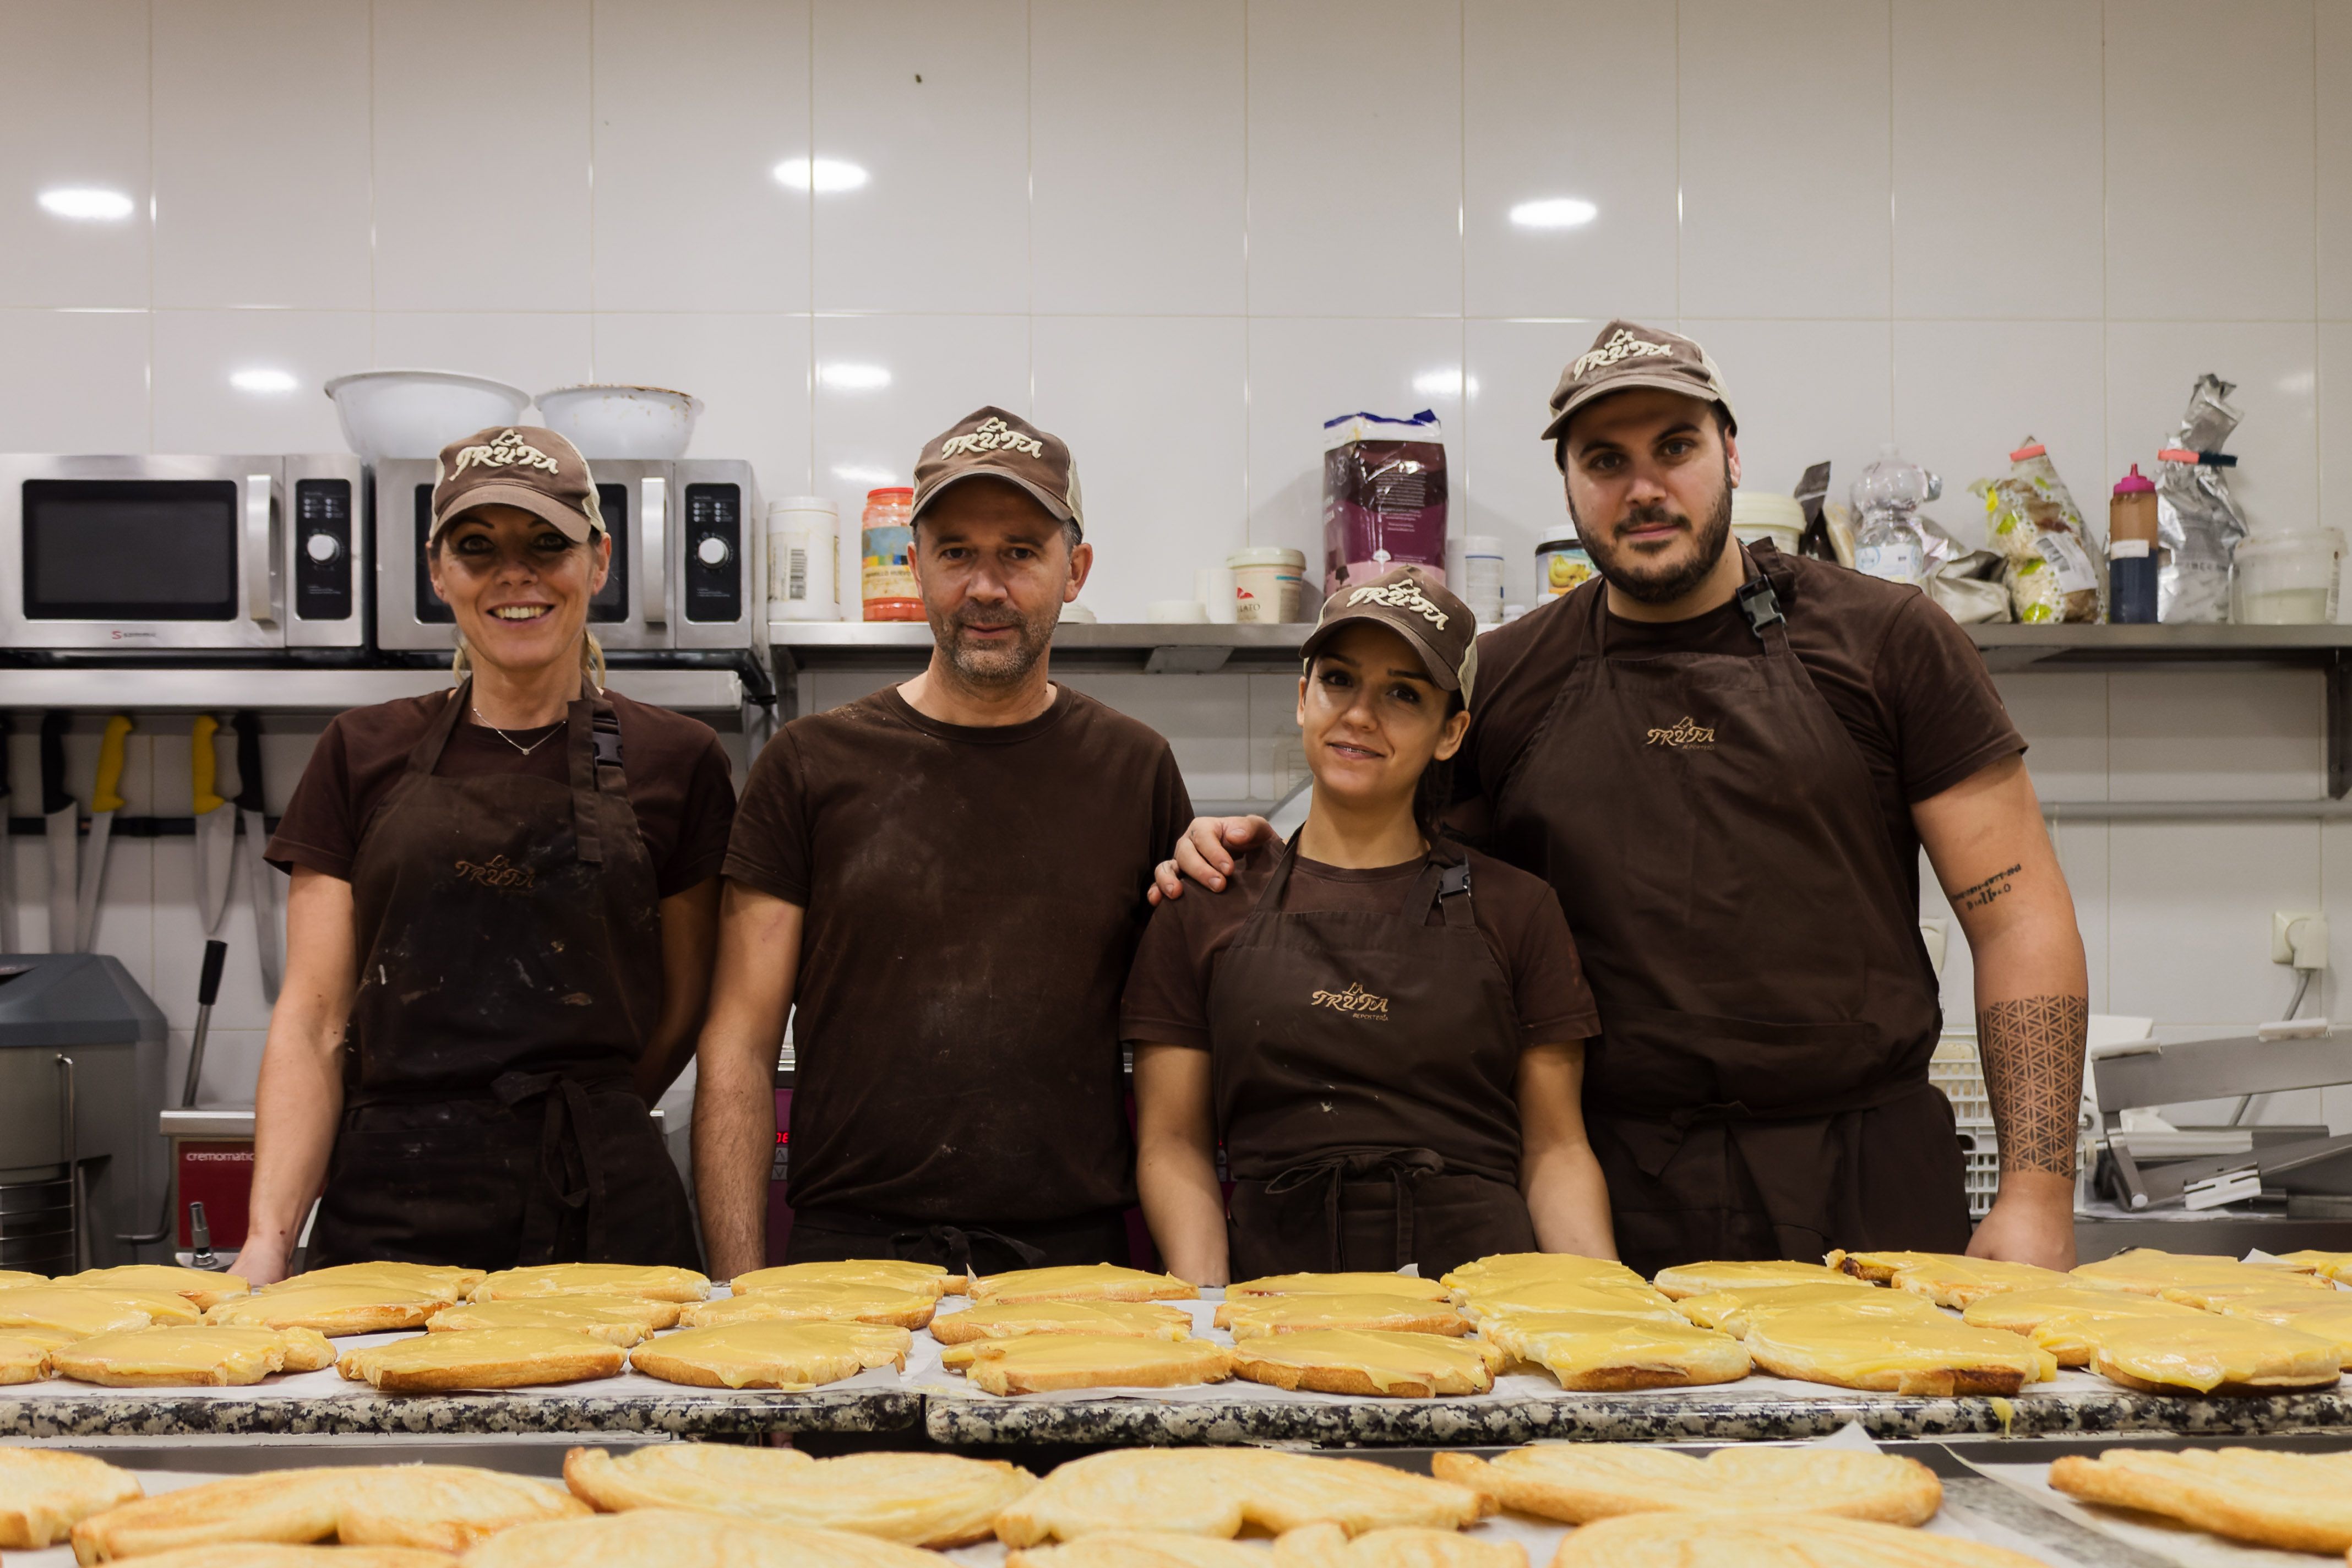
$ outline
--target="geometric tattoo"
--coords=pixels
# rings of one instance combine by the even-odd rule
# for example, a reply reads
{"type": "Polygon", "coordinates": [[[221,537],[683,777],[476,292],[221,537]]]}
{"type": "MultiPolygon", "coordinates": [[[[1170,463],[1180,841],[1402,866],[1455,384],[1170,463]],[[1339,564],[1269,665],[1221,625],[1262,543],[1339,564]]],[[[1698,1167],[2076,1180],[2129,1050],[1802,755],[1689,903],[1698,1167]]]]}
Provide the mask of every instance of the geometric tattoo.
{"type": "Polygon", "coordinates": [[[2001,1170],[2045,1171],[2067,1176],[2074,1173],[2088,1007],[2085,996],[2048,995],[1993,1003],[1980,1011],[1979,1020],[1980,1058],[1994,1121],[2001,1170]]]}

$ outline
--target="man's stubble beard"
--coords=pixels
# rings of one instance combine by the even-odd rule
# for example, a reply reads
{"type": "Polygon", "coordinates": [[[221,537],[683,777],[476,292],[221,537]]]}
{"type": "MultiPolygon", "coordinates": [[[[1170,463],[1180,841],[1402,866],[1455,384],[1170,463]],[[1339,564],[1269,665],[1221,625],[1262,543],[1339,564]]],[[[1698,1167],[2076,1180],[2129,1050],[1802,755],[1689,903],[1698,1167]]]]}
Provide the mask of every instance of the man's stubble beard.
{"type": "Polygon", "coordinates": [[[1060,606],[1056,604],[1050,614],[1037,616],[975,617],[968,621],[956,616],[929,616],[936,642],[945,652],[950,665],[961,680],[974,689],[997,689],[1016,686],[1025,679],[1049,649],[1060,606]],[[982,652],[964,646],[958,633],[964,625],[995,626],[1013,625],[1021,627],[1012,647],[982,652]]]}
{"type": "MultiPolygon", "coordinates": [[[[1712,573],[1729,542],[1732,489],[1727,458],[1718,501],[1707,521],[1694,531],[1697,549],[1688,563],[1672,572],[1642,574],[1628,568],[1629,550],[1621,553],[1613,541],[1604,543],[1588,534],[1577,515],[1571,489],[1567,503],[1572,520],[1577,522],[1581,544],[1603,580],[1639,603],[1652,605],[1670,603],[1690,594],[1712,573]]],[[[1656,507],[1629,511],[1620,522],[1669,516],[1688,524],[1688,519],[1656,507]]]]}

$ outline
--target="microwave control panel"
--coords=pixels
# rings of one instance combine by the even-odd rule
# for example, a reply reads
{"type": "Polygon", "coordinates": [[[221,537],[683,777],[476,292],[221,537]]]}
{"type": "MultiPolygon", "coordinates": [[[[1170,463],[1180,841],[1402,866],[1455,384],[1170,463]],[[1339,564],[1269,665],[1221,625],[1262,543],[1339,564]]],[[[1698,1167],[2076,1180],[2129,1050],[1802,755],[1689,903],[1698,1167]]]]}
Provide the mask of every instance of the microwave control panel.
{"type": "Polygon", "coordinates": [[[685,618],[695,623],[734,623],[744,614],[746,564],[744,561],[741,487],[731,483],[696,483],[686,486],[685,523],[685,618]]]}
{"type": "Polygon", "coordinates": [[[348,480],[337,479],[302,479],[295,484],[295,576],[294,616],[302,620],[349,620],[354,613],[354,546],[352,487],[348,480]]]}

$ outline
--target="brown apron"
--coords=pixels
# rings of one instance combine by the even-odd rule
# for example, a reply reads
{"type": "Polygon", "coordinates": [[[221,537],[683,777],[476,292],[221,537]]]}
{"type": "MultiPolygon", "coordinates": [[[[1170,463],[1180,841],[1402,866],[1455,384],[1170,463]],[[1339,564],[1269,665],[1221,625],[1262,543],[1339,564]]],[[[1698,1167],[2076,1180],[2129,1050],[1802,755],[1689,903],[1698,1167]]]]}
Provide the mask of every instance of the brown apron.
{"type": "Polygon", "coordinates": [[[1468,863],[1444,851],[1433,854],[1398,913],[1281,910],[1297,851],[1295,838],[1214,973],[1208,994],[1216,1119],[1232,1175],[1228,1256],[1235,1278],[1298,1271],[1389,1270],[1414,1262],[1428,1279],[1488,1253],[1533,1249],[1533,1226],[1517,1184],[1518,1137],[1515,1092],[1520,1032],[1507,978],[1473,920],[1468,863]]]}
{"type": "Polygon", "coordinates": [[[657,883],[626,792],[617,719],[609,701],[586,693],[567,710],[568,784],[522,774],[436,777],[440,752],[470,708],[471,683],[456,692],[362,831],[352,875],[362,965],[346,1039],[344,1109],[312,1238],[313,1266],[382,1258],[494,1268],[557,1261],[698,1264],[698,1251],[682,1182],[632,1084],[632,1070],[659,1015],[663,990],[657,883]]]}
{"type": "Polygon", "coordinates": [[[1603,586],[1597,582],[1560,612],[1587,617],[1591,655],[1579,659],[1496,799],[1498,847],[1512,862],[1549,877],[1574,931],[1603,1026],[1588,1059],[1585,1120],[1608,1181],[1621,1256],[1641,1271],[1703,1258],[1819,1258],[1829,1247],[1962,1251],[1969,1237],[1961,1156],[1949,1104],[1927,1079],[1941,1021],[1937,983],[1906,895],[1910,885],[1861,752],[1792,652],[1778,604],[1794,592],[1787,564],[1760,551],[1737,603],[1764,647],[1762,658],[1696,653],[1607,658],[1603,586]]]}

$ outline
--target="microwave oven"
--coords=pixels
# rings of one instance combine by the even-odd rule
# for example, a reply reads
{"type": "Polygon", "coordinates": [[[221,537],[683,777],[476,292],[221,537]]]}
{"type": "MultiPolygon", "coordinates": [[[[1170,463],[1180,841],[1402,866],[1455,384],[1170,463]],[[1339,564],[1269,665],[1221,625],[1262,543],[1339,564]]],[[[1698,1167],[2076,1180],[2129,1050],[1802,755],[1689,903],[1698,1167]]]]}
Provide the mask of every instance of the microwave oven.
{"type": "MultiPolygon", "coordinates": [[[[589,607],[588,626],[606,650],[754,650],[766,646],[764,543],[752,469],[749,462],[710,459],[658,460],[591,460],[602,515],[614,542],[611,572],[589,607]]],[[[385,651],[449,653],[455,647],[454,616],[432,588],[425,553],[436,465],[433,459],[385,459],[372,468],[376,546],[374,564],[377,647],[385,651]]]]}
{"type": "Polygon", "coordinates": [[[0,456],[0,559],[16,569],[0,579],[0,647],[35,651],[169,652],[361,648],[367,625],[363,469],[357,456],[0,456]]]}

